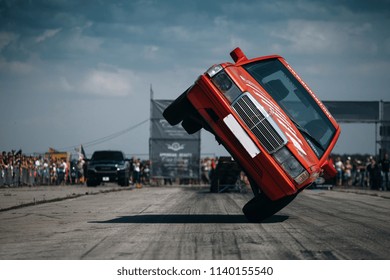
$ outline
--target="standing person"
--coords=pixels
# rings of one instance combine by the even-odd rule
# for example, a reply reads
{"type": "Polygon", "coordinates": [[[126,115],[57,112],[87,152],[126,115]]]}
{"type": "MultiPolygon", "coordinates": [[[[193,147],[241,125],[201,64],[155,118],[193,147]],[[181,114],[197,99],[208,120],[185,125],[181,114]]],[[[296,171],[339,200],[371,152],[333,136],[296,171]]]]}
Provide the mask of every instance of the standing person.
{"type": "Polygon", "coordinates": [[[335,168],[337,172],[337,175],[336,180],[337,178],[336,184],[337,186],[341,186],[342,185],[342,181],[343,177],[344,166],[343,162],[342,162],[340,157],[337,157],[335,163],[335,168]]]}
{"type": "Polygon", "coordinates": [[[353,178],[352,181],[352,185],[359,185],[361,181],[361,161],[355,158],[354,160],[352,174],[353,178]]]}
{"type": "Polygon", "coordinates": [[[50,170],[51,176],[51,185],[56,185],[57,183],[57,177],[58,179],[57,173],[58,175],[57,170],[57,166],[56,162],[53,161],[52,165],[51,166],[51,172],[50,170]]]}
{"type": "Polygon", "coordinates": [[[34,158],[35,180],[36,184],[38,185],[42,184],[42,176],[43,178],[42,169],[42,162],[41,157],[37,157],[35,158],[34,158]]]}
{"type": "Polygon", "coordinates": [[[66,165],[64,161],[65,160],[60,160],[62,161],[58,164],[57,171],[57,185],[64,185],[65,183],[65,179],[66,165]]]}
{"type": "Polygon", "coordinates": [[[4,173],[5,173],[3,168],[4,164],[3,159],[3,154],[0,154],[0,186],[3,186],[4,184],[4,173]]]}
{"type": "Polygon", "coordinates": [[[202,177],[201,175],[202,183],[205,184],[209,184],[209,172],[211,164],[211,161],[210,163],[209,158],[206,158],[202,160],[201,165],[202,177]]]}
{"type": "Polygon", "coordinates": [[[370,186],[372,190],[379,190],[379,189],[381,185],[381,171],[379,166],[374,158],[371,158],[371,162],[370,163],[367,167],[367,171],[369,178],[370,186]]]}
{"type": "Polygon", "coordinates": [[[146,164],[143,171],[144,177],[144,181],[145,179],[144,183],[146,184],[150,184],[150,171],[149,164],[146,164]]]}
{"type": "Polygon", "coordinates": [[[136,188],[141,188],[142,186],[140,182],[140,178],[141,166],[140,159],[138,159],[134,161],[133,166],[133,183],[135,184],[136,188]]]}
{"type": "Polygon", "coordinates": [[[348,187],[349,186],[351,185],[352,175],[352,169],[353,167],[350,161],[350,158],[349,158],[346,160],[344,172],[344,177],[345,183],[348,187]]]}
{"type": "Polygon", "coordinates": [[[63,160],[62,159],[62,163],[64,171],[64,184],[68,183],[69,175],[69,165],[67,161],[63,160]]]}
{"type": "Polygon", "coordinates": [[[46,185],[49,185],[50,183],[50,171],[49,164],[47,159],[44,159],[43,165],[42,176],[43,180],[42,183],[46,185]]]}
{"type": "Polygon", "coordinates": [[[366,159],[364,174],[363,178],[363,182],[362,186],[366,186],[366,187],[370,188],[370,182],[368,170],[368,166],[372,165],[371,164],[371,162],[372,156],[368,157],[366,159]]]}
{"type": "Polygon", "coordinates": [[[134,184],[134,167],[135,159],[136,158],[132,157],[129,162],[130,166],[130,175],[129,175],[131,182],[129,183],[134,184]]]}
{"type": "Polygon", "coordinates": [[[209,181],[212,182],[215,171],[217,164],[217,162],[218,158],[211,158],[210,162],[209,171],[209,181]]]}
{"type": "Polygon", "coordinates": [[[79,159],[77,163],[77,171],[79,175],[79,182],[77,183],[83,184],[85,182],[85,178],[84,169],[85,162],[83,157],[79,157],[79,159]]]}
{"type": "Polygon", "coordinates": [[[385,191],[389,190],[389,164],[390,162],[388,153],[385,153],[384,157],[381,162],[381,167],[383,175],[384,180],[383,183],[383,190],[385,191]]]}

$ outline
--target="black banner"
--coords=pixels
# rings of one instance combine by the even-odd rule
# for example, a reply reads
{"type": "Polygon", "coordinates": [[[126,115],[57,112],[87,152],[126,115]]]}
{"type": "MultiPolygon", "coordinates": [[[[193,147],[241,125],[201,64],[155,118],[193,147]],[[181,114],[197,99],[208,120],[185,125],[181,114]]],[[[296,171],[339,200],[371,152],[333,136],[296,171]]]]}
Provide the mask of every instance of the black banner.
{"type": "Polygon", "coordinates": [[[383,121],[390,122],[390,102],[383,102],[383,121]]]}
{"type": "Polygon", "coordinates": [[[151,134],[149,146],[149,151],[151,163],[151,177],[172,178],[183,178],[200,179],[200,132],[190,135],[183,129],[181,125],[171,126],[164,118],[162,114],[165,109],[172,101],[170,100],[151,100],[151,134]]]}
{"type": "Polygon", "coordinates": [[[379,110],[379,101],[323,101],[324,104],[333,116],[338,122],[362,122],[371,123],[380,121],[379,110]]]}

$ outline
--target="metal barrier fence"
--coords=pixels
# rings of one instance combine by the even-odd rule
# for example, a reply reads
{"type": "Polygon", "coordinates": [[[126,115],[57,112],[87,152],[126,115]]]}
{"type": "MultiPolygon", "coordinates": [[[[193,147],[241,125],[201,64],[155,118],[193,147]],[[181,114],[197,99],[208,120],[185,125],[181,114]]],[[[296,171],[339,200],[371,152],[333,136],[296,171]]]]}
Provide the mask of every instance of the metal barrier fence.
{"type": "Polygon", "coordinates": [[[42,185],[57,185],[64,182],[65,173],[59,173],[55,174],[55,176],[51,173],[49,168],[39,169],[33,168],[17,167],[9,166],[6,168],[0,168],[0,187],[8,186],[9,187],[29,186],[42,185]]]}

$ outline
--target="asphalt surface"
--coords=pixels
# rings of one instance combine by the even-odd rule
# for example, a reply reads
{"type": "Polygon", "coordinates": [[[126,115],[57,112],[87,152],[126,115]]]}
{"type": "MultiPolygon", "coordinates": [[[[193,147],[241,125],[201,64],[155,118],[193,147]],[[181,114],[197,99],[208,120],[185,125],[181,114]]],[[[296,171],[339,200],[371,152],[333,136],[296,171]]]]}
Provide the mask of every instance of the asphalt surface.
{"type": "Polygon", "coordinates": [[[211,194],[206,187],[145,187],[141,189],[125,188],[112,185],[94,188],[79,186],[7,188],[0,189],[0,259],[152,259],[156,260],[167,259],[212,259],[216,260],[229,259],[324,259],[328,260],[339,259],[390,259],[390,192],[376,192],[358,189],[305,190],[288,206],[272,217],[259,224],[249,223],[242,214],[241,208],[252,197],[252,193],[234,193],[211,194]]]}
{"type": "Polygon", "coordinates": [[[50,186],[19,187],[18,188],[4,187],[0,188],[0,212],[39,204],[52,202],[84,196],[100,194],[110,192],[120,191],[132,189],[132,187],[124,188],[114,184],[106,184],[95,188],[84,186],[86,185],[72,185],[50,186]]]}

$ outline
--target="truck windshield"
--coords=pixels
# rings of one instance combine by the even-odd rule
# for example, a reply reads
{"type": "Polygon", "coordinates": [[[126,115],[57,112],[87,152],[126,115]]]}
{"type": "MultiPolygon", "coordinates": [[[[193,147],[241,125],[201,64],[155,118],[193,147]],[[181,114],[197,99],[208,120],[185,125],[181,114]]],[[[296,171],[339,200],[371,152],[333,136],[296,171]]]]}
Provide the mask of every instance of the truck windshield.
{"type": "Polygon", "coordinates": [[[91,160],[94,161],[122,161],[124,160],[123,155],[121,152],[115,151],[99,151],[94,153],[91,160]]]}
{"type": "Polygon", "coordinates": [[[324,153],[327,149],[333,137],[336,130],[328,118],[310,94],[282,63],[277,59],[271,59],[243,65],[243,67],[272,97],[279,105],[297,127],[303,136],[312,148],[319,159],[324,153]]]}

